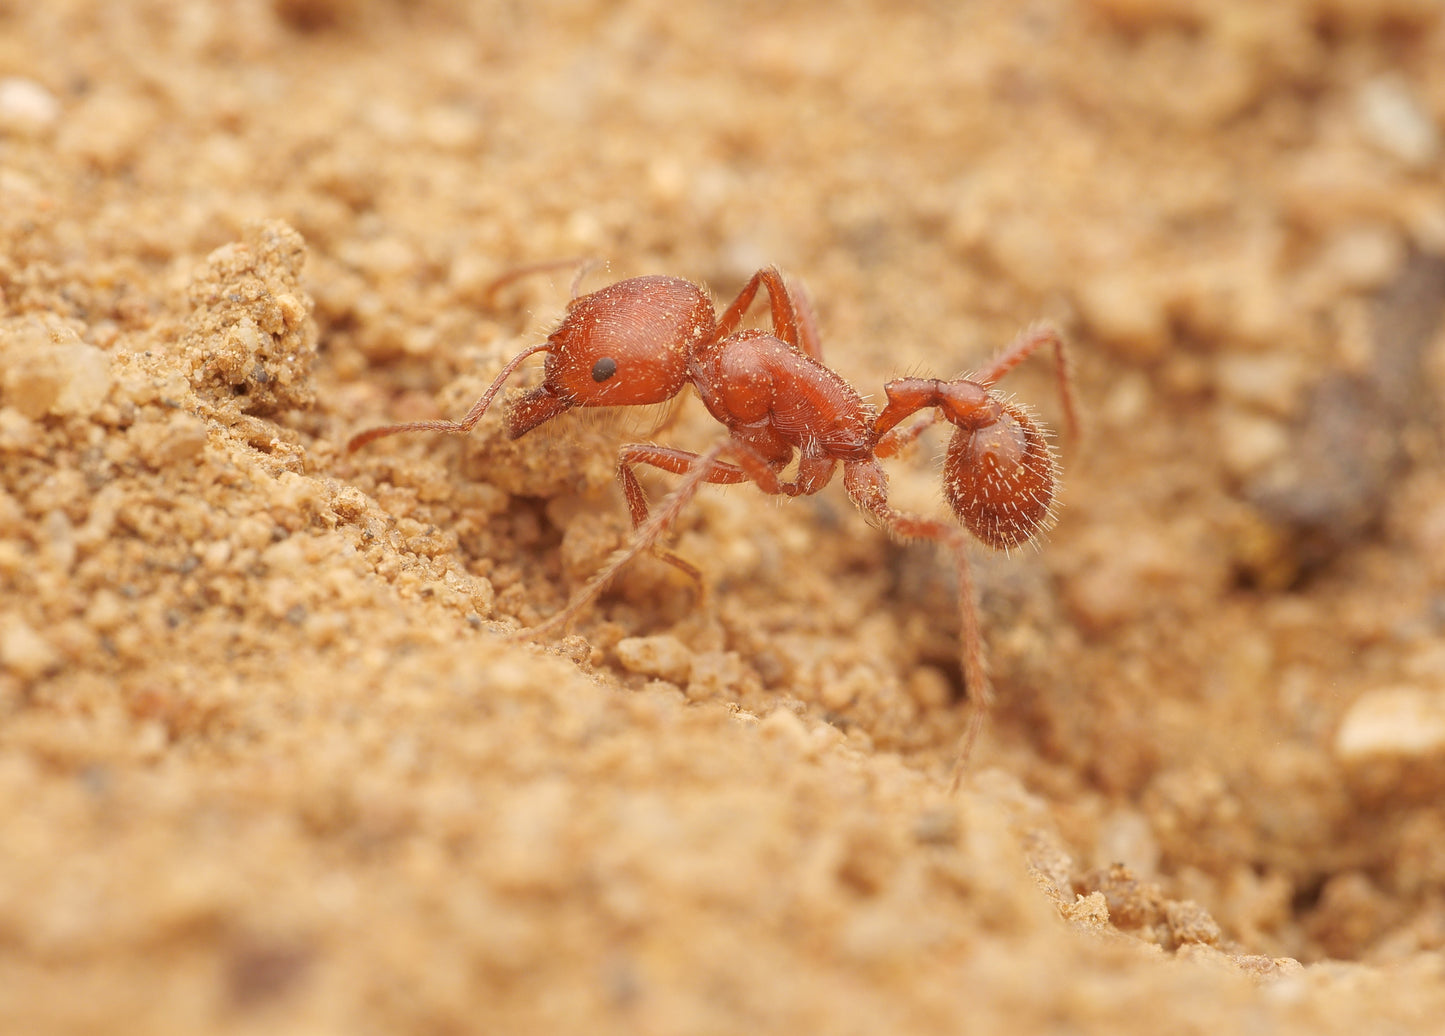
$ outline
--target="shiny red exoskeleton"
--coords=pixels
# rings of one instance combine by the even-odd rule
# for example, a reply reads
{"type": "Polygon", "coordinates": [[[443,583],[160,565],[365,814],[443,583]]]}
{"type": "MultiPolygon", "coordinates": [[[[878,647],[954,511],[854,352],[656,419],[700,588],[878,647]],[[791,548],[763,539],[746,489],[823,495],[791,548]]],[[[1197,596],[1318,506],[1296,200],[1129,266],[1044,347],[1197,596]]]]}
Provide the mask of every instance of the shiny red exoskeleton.
{"type": "Polygon", "coordinates": [[[841,463],[845,491],[870,520],[895,536],[932,539],[949,549],[959,581],[964,679],[976,710],[966,733],[965,755],[991,699],[962,530],[947,522],[897,511],[888,503],[888,478],[879,461],[893,455],[940,417],[955,426],[944,468],[945,495],[962,526],[991,547],[1006,549],[1026,542],[1052,521],[1057,465],[1044,431],[1025,408],[997,394],[994,384],[1041,346],[1054,346],[1066,418],[1077,425],[1063,343],[1049,328],[1026,331],[985,370],[970,378],[943,380],[911,378],[888,382],[886,409],[877,414],[848,382],[823,364],[815,322],[804,295],[794,295],[775,267],[758,271],[719,318],[703,289],[683,279],[661,276],[632,277],[570,301],[565,319],[545,342],[515,355],[461,421],[424,421],[373,428],[351,439],[348,450],[403,431],[468,432],[478,423],[507,379],[528,356],[545,353],[543,382],[513,402],[504,418],[507,434],[514,439],[573,408],[642,405],[665,402],[690,383],[729,436],[702,454],[643,442],[622,447],[618,472],[634,525],[634,537],[555,616],[523,633],[531,637],[561,628],[592,600],[616,571],[642,552],[652,552],[702,582],[696,567],[657,545],[702,483],[729,484],[751,481],[765,493],[797,496],[815,494],[829,483],[841,463]],[[654,515],[634,470],[642,464],[685,476],[654,515]],[[769,296],[772,332],[738,327],[761,287],[769,296]],[[927,410],[930,417],[907,428],[897,427],[909,415],[927,410]],[[797,458],[792,479],[781,474],[797,458]]]}

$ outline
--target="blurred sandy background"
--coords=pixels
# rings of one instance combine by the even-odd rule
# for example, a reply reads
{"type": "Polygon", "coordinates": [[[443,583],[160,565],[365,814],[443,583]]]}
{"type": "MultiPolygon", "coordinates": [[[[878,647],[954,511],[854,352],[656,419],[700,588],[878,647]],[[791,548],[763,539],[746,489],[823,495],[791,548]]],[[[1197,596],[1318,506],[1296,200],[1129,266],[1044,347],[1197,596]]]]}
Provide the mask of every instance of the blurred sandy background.
{"type": "MultiPolygon", "coordinates": [[[[1429,1032],[1445,1012],[1445,487],[1440,419],[1445,375],[1445,13],[1434,0],[1121,0],[954,3],[735,4],[0,0],[0,1030],[29,1032],[1429,1032]],[[1061,522],[1041,549],[975,559],[998,703],[959,794],[946,781],[964,715],[953,591],[937,550],[888,543],[853,511],[840,487],[780,506],[748,487],[706,488],[680,523],[676,549],[706,571],[707,606],[667,567],[639,561],[561,641],[518,646],[495,633],[551,614],[627,534],[615,450],[658,420],[565,418],[512,444],[492,415],[468,439],[400,438],[345,456],[346,437],[376,422],[460,415],[509,356],[546,335],[566,304],[569,274],[532,277],[488,298],[488,282],[520,264],[574,256],[607,261],[583,289],[651,271],[702,281],[725,303],[758,266],[775,262],[810,289],[830,365],[868,394],[899,373],[961,374],[1037,318],[1055,321],[1072,344],[1087,431],[1059,441],[1065,473],[1061,522]]],[[[937,441],[889,465],[898,505],[939,513],[937,441]]],[[[684,400],[664,441],[702,450],[718,435],[697,399],[684,400]]],[[[1048,363],[1011,374],[1007,388],[1060,423],[1048,363]]]]}

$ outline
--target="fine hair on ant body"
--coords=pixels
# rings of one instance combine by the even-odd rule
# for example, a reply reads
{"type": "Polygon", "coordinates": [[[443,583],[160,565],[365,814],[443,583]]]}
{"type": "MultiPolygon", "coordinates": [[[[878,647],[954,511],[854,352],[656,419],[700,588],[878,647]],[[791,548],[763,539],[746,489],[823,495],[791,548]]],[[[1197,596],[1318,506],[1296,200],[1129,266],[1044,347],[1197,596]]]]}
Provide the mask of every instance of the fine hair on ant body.
{"type": "Polygon", "coordinates": [[[888,502],[888,478],[879,461],[897,454],[940,417],[954,426],[944,465],[944,495],[964,529],[993,548],[1007,549],[1028,541],[1052,522],[1057,463],[1045,432],[1026,408],[999,395],[993,385],[1035,351],[1052,345],[1066,419],[1075,430],[1077,421],[1063,341],[1053,329],[1037,327],[1022,332],[983,372],[952,380],[902,378],[885,384],[886,407],[878,414],[847,381],[823,364],[813,311],[801,292],[795,296],[774,266],[756,272],[719,318],[704,289],[679,277],[632,277],[579,297],[575,286],[565,317],[544,343],[524,349],[511,359],[460,421],[424,421],[375,427],[350,439],[348,452],[392,434],[418,430],[467,434],[484,415],[507,379],[530,355],[545,353],[544,381],[508,406],[504,421],[508,438],[517,438],[572,408],[645,405],[669,401],[690,383],[729,436],[702,453],[644,443],[622,446],[617,472],[635,533],[555,616],[514,635],[536,638],[568,625],[624,565],[643,552],[653,553],[703,585],[700,571],[658,544],[702,485],[750,482],[769,495],[804,496],[822,491],[842,464],[844,490],[869,521],[896,537],[931,539],[946,548],[954,564],[959,593],[962,670],[972,709],[952,777],[956,788],[966,758],[992,702],[964,533],[951,523],[895,510],[888,502]],[[653,514],[635,471],[642,464],[684,476],[681,482],[653,514]],[[768,294],[772,331],[739,328],[760,287],[768,294]],[[898,427],[907,417],[926,409],[930,415],[908,427],[898,427]],[[781,477],[796,456],[793,478],[781,477]]]}

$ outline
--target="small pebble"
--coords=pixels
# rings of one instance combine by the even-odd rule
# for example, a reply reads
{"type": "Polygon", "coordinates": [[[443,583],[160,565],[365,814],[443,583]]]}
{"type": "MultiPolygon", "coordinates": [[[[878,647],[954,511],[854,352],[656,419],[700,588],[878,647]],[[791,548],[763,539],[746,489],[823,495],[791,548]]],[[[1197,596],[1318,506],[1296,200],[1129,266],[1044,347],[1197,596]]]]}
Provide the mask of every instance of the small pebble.
{"type": "Polygon", "coordinates": [[[691,650],[675,637],[665,634],[652,636],[624,638],[618,642],[615,649],[620,662],[628,671],[662,679],[678,684],[685,684],[692,671],[693,656],[691,650]]]}
{"type": "Polygon", "coordinates": [[[18,328],[0,329],[0,354],[4,359],[0,380],[0,392],[4,402],[31,419],[47,416],[82,416],[94,412],[104,400],[112,384],[110,358],[105,352],[79,340],[72,329],[63,325],[48,326],[37,321],[30,321],[18,328]]]}
{"type": "Polygon", "coordinates": [[[1102,867],[1121,862],[1141,877],[1150,878],[1157,872],[1161,851],[1148,820],[1144,814],[1132,809],[1119,808],[1106,815],[1101,821],[1095,842],[1094,857],[1098,865],[1102,867]]]}
{"type": "Polygon", "coordinates": [[[32,679],[42,675],[59,662],[59,657],[48,641],[32,627],[17,616],[12,615],[0,622],[4,629],[0,634],[0,667],[24,679],[32,679]]]}
{"type": "Polygon", "coordinates": [[[1364,224],[1350,227],[1334,235],[1327,243],[1319,259],[1319,269],[1328,291],[1371,291],[1379,289],[1398,277],[1408,258],[1406,241],[1395,228],[1380,224],[1364,224]]]}
{"type": "Polygon", "coordinates": [[[1296,355],[1288,352],[1260,353],[1226,353],[1215,359],[1214,378],[1219,393],[1229,401],[1279,417],[1293,417],[1300,408],[1302,386],[1309,372],[1307,365],[1296,355]]]}
{"type": "Polygon", "coordinates": [[[194,463],[203,452],[208,442],[208,430],[204,421],[190,413],[176,412],[163,421],[140,421],[129,430],[128,439],[135,446],[143,461],[156,470],[174,466],[194,463]]]}
{"type": "Polygon", "coordinates": [[[31,79],[19,77],[0,78],[0,132],[39,133],[55,123],[60,113],[60,103],[45,87],[31,79]]]}
{"type": "Polygon", "coordinates": [[[786,707],[777,707],[759,723],[759,728],[767,737],[787,743],[800,755],[807,754],[810,747],[809,732],[800,717],[786,707]]]}
{"type": "Polygon", "coordinates": [[[1076,298],[1085,319],[1106,345],[1126,359],[1138,361],[1154,359],[1162,355],[1169,343],[1169,316],[1166,298],[1131,271],[1103,271],[1080,279],[1075,289],[1076,298]]]}
{"type": "Polygon", "coordinates": [[[1346,712],[1335,738],[1335,752],[1340,759],[1347,762],[1379,757],[1418,758],[1445,752],[1445,692],[1415,687],[1403,686],[1375,690],[1362,695],[1346,712]]]}
{"type": "Polygon", "coordinates": [[[1166,903],[1165,916],[1171,938],[1176,947],[1188,944],[1197,944],[1217,946],[1223,934],[1218,924],[1208,912],[1198,904],[1188,900],[1166,903]]]}
{"type": "Polygon", "coordinates": [[[1365,83],[1357,95],[1357,113],[1362,128],[1368,139],[1383,151],[1410,167],[1420,169],[1426,168],[1436,161],[1441,151],[1440,132],[1405,80],[1397,75],[1384,74],[1365,83]]]}
{"type": "Polygon", "coordinates": [[[1284,425],[1275,419],[1246,412],[1228,410],[1221,415],[1219,423],[1219,443],[1220,455],[1228,472],[1236,478],[1245,479],[1260,473],[1289,454],[1291,447],[1290,435],[1284,425]]]}

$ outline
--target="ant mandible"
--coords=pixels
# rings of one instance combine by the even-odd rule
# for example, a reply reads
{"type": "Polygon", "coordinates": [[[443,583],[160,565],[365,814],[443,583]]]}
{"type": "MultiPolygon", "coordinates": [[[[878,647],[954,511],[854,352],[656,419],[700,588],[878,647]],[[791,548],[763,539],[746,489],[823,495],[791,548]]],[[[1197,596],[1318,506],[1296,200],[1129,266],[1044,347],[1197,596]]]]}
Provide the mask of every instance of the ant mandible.
{"type": "Polygon", "coordinates": [[[567,625],[626,563],[649,551],[703,583],[698,569],[657,544],[703,483],[732,484],[750,481],[768,495],[808,496],[826,487],[841,462],[845,492],[870,521],[897,537],[930,539],[946,547],[953,560],[959,592],[963,672],[972,707],[953,778],[954,785],[992,701],[963,531],[946,522],[896,510],[888,503],[888,478],[879,461],[894,455],[940,417],[954,425],[944,468],[945,495],[963,527],[991,547],[1005,550],[1029,540],[1052,522],[1057,463],[1044,431],[1025,408],[994,392],[995,383],[1040,347],[1053,345],[1066,419],[1078,428],[1063,342],[1051,328],[1024,331],[987,369],[971,377],[948,380],[905,378],[886,383],[886,409],[877,414],[848,382],[823,364],[814,317],[804,295],[795,298],[776,267],[756,272],[719,318],[703,289],[679,277],[649,276],[626,279],[579,298],[574,294],[563,321],[544,343],[523,350],[510,360],[461,421],[422,421],[371,428],[349,440],[348,452],[400,431],[467,433],[480,421],[504,383],[527,357],[545,352],[544,381],[508,407],[504,427],[513,440],[574,407],[630,406],[666,402],[691,383],[729,437],[701,454],[642,442],[622,447],[617,474],[631,513],[634,535],[555,615],[518,636],[541,636],[567,625]],[[654,515],[633,468],[646,465],[686,476],[654,515]],[[738,329],[760,286],[768,293],[773,330],[738,329]],[[934,413],[907,429],[896,426],[922,409],[934,413]],[[794,478],[780,476],[797,455],[794,478]]]}

